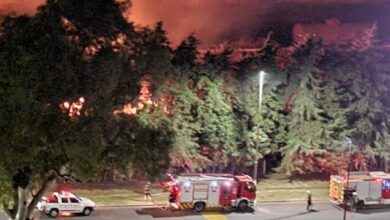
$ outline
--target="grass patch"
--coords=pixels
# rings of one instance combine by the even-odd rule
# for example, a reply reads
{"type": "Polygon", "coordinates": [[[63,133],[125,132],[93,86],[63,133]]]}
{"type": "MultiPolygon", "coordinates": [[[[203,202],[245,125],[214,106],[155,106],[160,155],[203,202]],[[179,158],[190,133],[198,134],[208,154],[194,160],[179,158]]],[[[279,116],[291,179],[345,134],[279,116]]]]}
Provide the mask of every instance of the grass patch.
{"type": "MultiPolygon", "coordinates": [[[[120,189],[92,189],[88,190],[84,189],[76,189],[71,191],[78,196],[86,197],[92,200],[98,205],[128,205],[133,204],[139,202],[145,202],[143,193],[136,191],[132,190],[120,189]]],[[[163,190],[152,190],[152,197],[154,201],[167,201],[168,196],[168,192],[164,192],[163,190]]]]}
{"type": "Polygon", "coordinates": [[[274,174],[263,179],[258,182],[257,191],[257,197],[259,202],[266,201],[270,201],[293,200],[305,200],[307,196],[306,191],[310,191],[312,195],[313,200],[322,200],[328,198],[329,184],[329,180],[321,180],[299,179],[299,178],[291,181],[287,176],[278,174],[274,174]]]}
{"type": "MultiPolygon", "coordinates": [[[[279,174],[273,174],[266,177],[258,182],[257,191],[257,198],[258,202],[296,200],[305,200],[307,195],[305,191],[311,191],[313,200],[323,200],[328,198],[328,194],[329,180],[325,179],[324,180],[300,179],[298,178],[291,181],[287,176],[279,174]]],[[[71,191],[77,195],[92,199],[97,205],[128,205],[145,201],[144,198],[142,186],[122,186],[118,187],[112,186],[109,187],[93,186],[72,187],[71,191]]],[[[154,201],[161,202],[166,202],[168,199],[169,193],[155,186],[152,191],[152,197],[154,201]]]]}

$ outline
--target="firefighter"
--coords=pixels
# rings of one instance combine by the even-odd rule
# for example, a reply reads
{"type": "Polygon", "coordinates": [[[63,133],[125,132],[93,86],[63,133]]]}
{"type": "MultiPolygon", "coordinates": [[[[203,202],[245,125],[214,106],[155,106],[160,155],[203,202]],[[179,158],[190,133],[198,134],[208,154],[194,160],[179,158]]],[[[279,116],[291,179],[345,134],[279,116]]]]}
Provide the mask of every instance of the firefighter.
{"type": "Polygon", "coordinates": [[[179,187],[176,185],[172,185],[170,189],[169,201],[170,207],[174,209],[178,209],[179,208],[176,203],[177,201],[177,197],[179,193],[179,187]]]}
{"type": "Polygon", "coordinates": [[[313,209],[311,209],[313,204],[312,203],[312,196],[310,191],[305,192],[307,193],[307,211],[311,211],[313,209]]]}
{"type": "Polygon", "coordinates": [[[144,187],[144,194],[145,200],[151,200],[151,185],[149,181],[147,182],[146,183],[144,187]]]}
{"type": "Polygon", "coordinates": [[[172,203],[176,203],[176,201],[179,191],[179,187],[177,185],[173,185],[171,188],[169,198],[169,202],[172,203]]]}

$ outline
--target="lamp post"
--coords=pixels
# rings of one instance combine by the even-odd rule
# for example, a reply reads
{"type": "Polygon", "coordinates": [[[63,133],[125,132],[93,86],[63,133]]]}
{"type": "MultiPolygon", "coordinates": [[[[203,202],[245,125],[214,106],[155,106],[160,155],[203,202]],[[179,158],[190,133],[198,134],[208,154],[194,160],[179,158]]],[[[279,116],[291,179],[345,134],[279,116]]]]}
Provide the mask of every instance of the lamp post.
{"type": "Polygon", "coordinates": [[[351,156],[352,144],[352,140],[348,137],[343,137],[342,141],[344,144],[348,144],[348,155],[347,172],[346,190],[344,189],[343,195],[344,203],[344,207],[343,220],[346,220],[347,205],[347,201],[345,197],[346,191],[347,190],[348,192],[349,188],[350,170],[351,156]]]}
{"type": "MultiPolygon", "coordinates": [[[[258,77],[259,75],[259,92],[258,107],[259,115],[261,114],[261,110],[263,91],[264,79],[265,73],[264,71],[260,71],[258,77]]],[[[258,169],[258,159],[257,155],[259,144],[259,138],[257,138],[256,143],[256,152],[254,164],[254,171],[253,178],[256,183],[257,183],[258,169]]],[[[260,126],[258,126],[259,131],[260,130],[260,126]]]]}

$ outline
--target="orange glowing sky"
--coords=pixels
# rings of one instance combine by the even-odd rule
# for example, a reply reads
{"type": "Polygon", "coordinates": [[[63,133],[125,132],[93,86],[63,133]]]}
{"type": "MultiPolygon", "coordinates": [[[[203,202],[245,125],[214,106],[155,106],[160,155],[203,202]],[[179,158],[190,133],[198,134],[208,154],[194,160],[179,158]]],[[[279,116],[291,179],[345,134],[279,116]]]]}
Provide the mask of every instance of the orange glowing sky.
{"type": "Polygon", "coordinates": [[[2,10],[5,14],[5,12],[14,11],[18,13],[19,14],[23,13],[32,14],[34,13],[37,7],[45,2],[45,0],[0,0],[0,14],[2,10]]]}
{"type": "MultiPolygon", "coordinates": [[[[337,17],[343,22],[363,22],[380,20],[379,24],[386,33],[390,33],[390,24],[389,20],[390,0],[133,0],[133,7],[131,11],[131,17],[137,24],[152,25],[158,21],[163,21],[171,41],[175,45],[192,32],[205,44],[217,44],[225,42],[236,42],[244,39],[244,41],[256,39],[270,30],[276,31],[279,38],[288,38],[293,24],[300,22],[308,23],[312,22],[321,23],[330,17],[337,17]]],[[[43,4],[46,0],[0,0],[0,15],[14,10],[19,14],[24,13],[33,14],[37,6],[43,4]]]]}

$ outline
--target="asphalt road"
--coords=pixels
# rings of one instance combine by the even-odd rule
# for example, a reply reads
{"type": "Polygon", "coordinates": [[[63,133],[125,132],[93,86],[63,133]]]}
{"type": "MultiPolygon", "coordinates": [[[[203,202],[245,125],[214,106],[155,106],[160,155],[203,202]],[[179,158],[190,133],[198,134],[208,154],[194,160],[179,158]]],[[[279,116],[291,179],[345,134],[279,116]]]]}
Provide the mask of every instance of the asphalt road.
{"type": "MultiPolygon", "coordinates": [[[[141,220],[159,219],[168,220],[283,220],[287,219],[296,220],[343,220],[343,210],[333,206],[328,203],[315,203],[313,209],[315,210],[307,213],[305,203],[268,203],[266,204],[260,204],[256,207],[256,211],[243,213],[237,212],[229,212],[209,211],[201,213],[197,213],[190,211],[169,211],[163,210],[159,207],[100,207],[90,216],[86,217],[82,216],[60,217],[57,219],[66,220],[126,220],[130,219],[141,220]]],[[[390,208],[386,209],[367,209],[357,212],[347,212],[347,219],[360,220],[386,220],[390,219],[390,208]]],[[[7,219],[4,213],[0,213],[0,220],[5,220],[7,219]]],[[[52,219],[46,216],[42,216],[42,219],[52,219]]]]}

